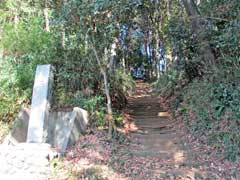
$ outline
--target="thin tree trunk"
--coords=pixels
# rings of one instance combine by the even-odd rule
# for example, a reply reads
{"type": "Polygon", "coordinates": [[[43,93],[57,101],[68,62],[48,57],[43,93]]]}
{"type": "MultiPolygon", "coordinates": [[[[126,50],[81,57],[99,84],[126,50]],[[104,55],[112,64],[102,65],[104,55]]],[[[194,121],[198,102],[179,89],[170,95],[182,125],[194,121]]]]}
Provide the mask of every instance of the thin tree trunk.
{"type": "Polygon", "coordinates": [[[168,20],[170,17],[171,13],[170,12],[171,0],[167,0],[167,14],[168,20]]]}
{"type": "Polygon", "coordinates": [[[154,40],[154,34],[152,30],[149,30],[147,38],[148,44],[147,42],[148,46],[148,51],[149,55],[148,55],[152,63],[152,68],[151,66],[152,70],[152,76],[155,77],[156,77],[157,73],[156,68],[157,62],[155,57],[153,56],[155,56],[154,52],[155,54],[152,44],[154,43],[153,38],[154,40]]]}
{"type": "Polygon", "coordinates": [[[61,27],[61,45],[64,50],[65,48],[65,29],[63,24],[61,27]]]}
{"type": "Polygon", "coordinates": [[[151,65],[152,67],[152,62],[149,62],[148,51],[148,42],[146,38],[146,36],[144,42],[144,47],[146,56],[146,60],[148,65],[148,78],[151,79],[152,77],[152,68],[151,65]]]}
{"type": "Polygon", "coordinates": [[[126,69],[126,61],[124,56],[122,59],[122,63],[123,69],[125,73],[127,72],[126,69]]]}
{"type": "MultiPolygon", "coordinates": [[[[66,31],[64,26],[64,22],[63,25],[62,23],[60,28],[61,28],[60,32],[61,30],[61,45],[63,49],[65,49],[65,45],[66,31]]],[[[65,5],[67,1],[68,0],[63,0],[62,3],[63,6],[65,6],[65,5]]]]}
{"type": "Polygon", "coordinates": [[[117,37],[112,44],[111,48],[111,52],[109,66],[109,70],[111,74],[114,70],[115,68],[115,59],[116,55],[117,43],[118,42],[117,37]]]}
{"type": "Polygon", "coordinates": [[[50,32],[49,20],[49,16],[48,9],[49,11],[48,6],[48,0],[45,0],[44,5],[44,10],[43,10],[45,21],[45,30],[46,32],[50,32]]]}
{"type": "Polygon", "coordinates": [[[160,58],[159,49],[159,43],[160,43],[158,31],[156,29],[155,36],[156,45],[155,52],[156,60],[157,76],[158,80],[160,77],[160,73],[159,62],[160,58]]]}
{"type": "Polygon", "coordinates": [[[107,99],[107,111],[108,115],[107,119],[109,124],[108,134],[108,138],[110,139],[112,138],[113,124],[113,120],[111,100],[110,92],[108,82],[108,78],[107,73],[103,66],[102,67],[101,61],[99,57],[95,47],[94,46],[93,44],[92,46],[94,53],[95,56],[100,69],[100,71],[103,77],[104,81],[105,94],[107,99]]]}
{"type": "Polygon", "coordinates": [[[0,66],[3,60],[3,49],[0,48],[0,66]]]}
{"type": "Polygon", "coordinates": [[[17,29],[17,25],[19,21],[18,14],[17,13],[17,9],[16,12],[14,14],[14,29],[16,30],[17,29]]]}

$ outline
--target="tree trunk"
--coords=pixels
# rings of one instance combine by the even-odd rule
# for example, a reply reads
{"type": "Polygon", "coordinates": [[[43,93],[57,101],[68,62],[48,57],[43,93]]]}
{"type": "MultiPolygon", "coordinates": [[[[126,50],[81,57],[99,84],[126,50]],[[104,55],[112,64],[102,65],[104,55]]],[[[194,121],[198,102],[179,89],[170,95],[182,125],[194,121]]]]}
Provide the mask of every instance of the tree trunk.
{"type": "Polygon", "coordinates": [[[3,49],[0,48],[0,66],[3,60],[3,49]]]}
{"type": "Polygon", "coordinates": [[[148,42],[146,38],[145,36],[144,45],[146,60],[148,65],[147,70],[148,68],[148,76],[147,74],[148,77],[146,78],[151,79],[152,77],[152,62],[149,61],[148,52],[148,42]]]}
{"type": "Polygon", "coordinates": [[[103,77],[104,81],[105,94],[107,99],[107,111],[108,115],[107,118],[109,125],[108,134],[108,138],[110,139],[112,138],[113,124],[113,115],[112,110],[111,99],[109,87],[108,78],[106,70],[102,65],[101,61],[99,57],[95,47],[94,46],[93,44],[92,46],[94,53],[95,56],[100,69],[100,71],[103,77]]]}
{"type": "Polygon", "coordinates": [[[156,60],[156,64],[157,68],[156,66],[157,70],[156,68],[157,72],[157,77],[159,80],[160,76],[160,67],[159,69],[160,63],[159,65],[160,61],[159,63],[160,59],[159,48],[159,43],[160,43],[158,31],[156,31],[155,34],[155,39],[156,43],[155,52],[156,60]]]}
{"type": "Polygon", "coordinates": [[[203,56],[204,63],[206,63],[206,67],[208,65],[214,65],[215,63],[215,58],[213,53],[210,47],[209,42],[203,38],[201,34],[204,30],[204,23],[201,17],[196,5],[193,0],[182,0],[183,3],[187,14],[190,19],[192,27],[193,33],[197,40],[200,45],[200,54],[204,55],[203,56]]]}
{"type": "Polygon", "coordinates": [[[170,17],[171,13],[170,12],[171,0],[167,0],[167,14],[168,20],[170,17]]]}
{"type": "Polygon", "coordinates": [[[126,65],[126,61],[124,56],[122,59],[122,66],[125,73],[127,72],[126,65]]]}
{"type": "Polygon", "coordinates": [[[61,25],[61,45],[64,50],[65,48],[65,30],[64,25],[61,25]]]}
{"type": "Polygon", "coordinates": [[[116,37],[113,43],[112,42],[111,51],[110,60],[109,65],[109,69],[110,73],[114,72],[115,66],[115,61],[116,53],[117,45],[118,41],[116,37]]]}
{"type": "MultiPolygon", "coordinates": [[[[61,23],[60,29],[61,27],[60,32],[61,30],[61,45],[63,49],[65,49],[65,45],[66,31],[64,25],[64,21],[62,25],[61,23]]],[[[65,6],[65,5],[67,1],[68,0],[63,0],[62,3],[63,6],[65,6]]]]}
{"type": "Polygon", "coordinates": [[[48,32],[50,31],[49,20],[48,5],[48,0],[45,0],[44,5],[44,10],[43,10],[45,21],[45,31],[48,32]]]}
{"type": "Polygon", "coordinates": [[[19,21],[17,10],[16,11],[14,14],[14,29],[17,30],[17,25],[19,21]]]}

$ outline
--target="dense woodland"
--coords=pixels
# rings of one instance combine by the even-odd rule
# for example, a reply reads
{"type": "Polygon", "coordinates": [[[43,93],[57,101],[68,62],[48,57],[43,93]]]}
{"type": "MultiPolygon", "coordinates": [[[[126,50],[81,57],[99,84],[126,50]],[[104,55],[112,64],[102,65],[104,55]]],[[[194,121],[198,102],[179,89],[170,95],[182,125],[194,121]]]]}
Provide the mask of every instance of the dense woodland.
{"type": "Polygon", "coordinates": [[[240,0],[123,0],[117,1],[101,0],[3,0],[0,3],[0,119],[1,137],[10,128],[21,106],[30,104],[35,70],[37,64],[53,64],[55,68],[54,103],[52,108],[59,109],[67,109],[77,106],[83,107],[89,111],[94,126],[102,126],[109,125],[109,135],[110,137],[114,128],[122,123],[120,111],[127,103],[126,97],[130,95],[136,84],[130,74],[130,68],[138,64],[143,65],[146,71],[146,80],[152,83],[158,95],[163,97],[169,105],[169,109],[175,117],[181,116],[185,122],[190,132],[204,142],[215,148],[229,160],[236,161],[240,153],[240,30],[240,0]],[[160,71],[160,61],[164,61],[164,68],[160,71]]]}

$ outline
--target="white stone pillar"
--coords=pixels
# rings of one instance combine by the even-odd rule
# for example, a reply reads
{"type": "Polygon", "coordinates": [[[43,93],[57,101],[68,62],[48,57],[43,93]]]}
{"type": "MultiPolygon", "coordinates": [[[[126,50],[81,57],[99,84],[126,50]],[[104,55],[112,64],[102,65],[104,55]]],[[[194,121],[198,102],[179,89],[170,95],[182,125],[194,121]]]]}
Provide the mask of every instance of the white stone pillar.
{"type": "Polygon", "coordinates": [[[48,129],[48,117],[50,106],[51,93],[52,89],[53,79],[53,75],[51,69],[51,65],[38,65],[36,71],[35,79],[34,83],[32,99],[30,116],[28,128],[27,141],[29,143],[42,143],[47,141],[48,129]]]}

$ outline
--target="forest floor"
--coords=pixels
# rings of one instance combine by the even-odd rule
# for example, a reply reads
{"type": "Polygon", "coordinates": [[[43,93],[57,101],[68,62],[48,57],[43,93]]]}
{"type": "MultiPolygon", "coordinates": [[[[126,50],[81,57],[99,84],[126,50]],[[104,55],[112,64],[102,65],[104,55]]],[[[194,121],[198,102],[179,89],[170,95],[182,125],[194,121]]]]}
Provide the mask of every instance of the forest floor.
{"type": "Polygon", "coordinates": [[[196,180],[240,180],[240,163],[236,163],[229,162],[223,159],[219,159],[217,153],[211,148],[202,144],[192,137],[186,130],[184,123],[178,118],[174,119],[167,112],[167,108],[161,103],[161,99],[155,96],[149,84],[138,81],[136,91],[128,100],[128,106],[123,112],[125,124],[124,128],[120,130],[115,139],[110,141],[106,138],[107,134],[106,130],[92,130],[86,135],[81,137],[76,145],[67,152],[66,157],[60,160],[56,160],[52,162],[53,175],[48,179],[54,179],[63,180],[67,179],[74,180],[76,179],[81,180],[196,180]]]}

